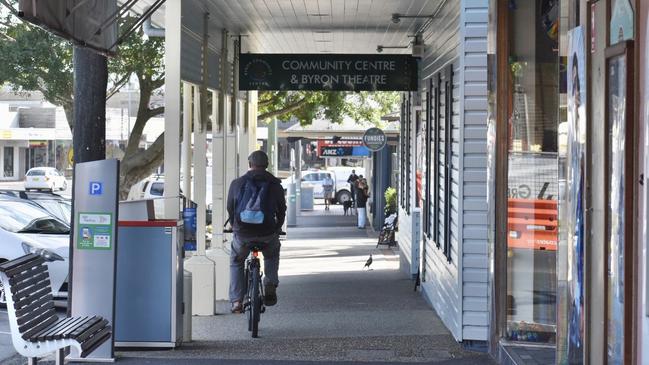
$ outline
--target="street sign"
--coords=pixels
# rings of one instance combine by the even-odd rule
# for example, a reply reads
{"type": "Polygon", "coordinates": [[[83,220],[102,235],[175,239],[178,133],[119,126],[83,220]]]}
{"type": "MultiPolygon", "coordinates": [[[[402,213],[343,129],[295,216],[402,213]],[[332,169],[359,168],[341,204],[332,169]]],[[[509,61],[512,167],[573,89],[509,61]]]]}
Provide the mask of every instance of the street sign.
{"type": "Polygon", "coordinates": [[[103,191],[103,185],[101,182],[97,182],[93,181],[94,182],[90,182],[89,191],[90,195],[101,195],[103,191]]]}
{"type": "MultiPolygon", "coordinates": [[[[119,167],[119,160],[112,159],[80,163],[75,164],[73,192],[74,200],[73,239],[70,258],[71,271],[70,282],[70,309],[72,317],[100,316],[108,320],[112,326],[114,322],[116,246],[117,238],[117,214],[119,167]]],[[[86,359],[97,361],[112,361],[114,357],[114,340],[112,337],[90,354],[86,359]]],[[[70,360],[76,360],[80,356],[75,349],[71,349],[70,360]]]]}
{"type": "Polygon", "coordinates": [[[369,150],[364,146],[321,146],[318,152],[320,157],[367,157],[369,154],[369,150]]]}
{"type": "Polygon", "coordinates": [[[367,130],[363,136],[363,142],[366,147],[371,151],[375,152],[379,151],[384,148],[387,142],[387,138],[384,132],[378,128],[374,127],[367,130]]]}
{"type": "Polygon", "coordinates": [[[416,91],[418,87],[418,67],[416,58],[409,55],[333,54],[328,55],[316,54],[255,54],[245,53],[239,55],[239,90],[278,90],[341,91],[416,91]]]}

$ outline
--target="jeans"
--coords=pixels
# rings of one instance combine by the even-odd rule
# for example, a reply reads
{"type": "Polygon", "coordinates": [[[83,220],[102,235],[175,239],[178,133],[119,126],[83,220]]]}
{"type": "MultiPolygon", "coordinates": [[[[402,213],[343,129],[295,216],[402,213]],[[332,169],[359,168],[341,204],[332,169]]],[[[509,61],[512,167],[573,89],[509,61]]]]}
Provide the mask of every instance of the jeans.
{"type": "Polygon", "coordinates": [[[244,269],[245,261],[250,253],[249,243],[256,242],[261,249],[264,257],[264,277],[263,279],[264,285],[273,285],[277,286],[279,284],[278,275],[280,249],[281,245],[277,234],[273,234],[268,236],[242,239],[235,233],[231,244],[230,265],[230,281],[229,294],[230,302],[242,301],[245,294],[246,285],[244,277],[244,269]]]}
{"type": "Polygon", "coordinates": [[[358,209],[357,207],[358,215],[358,227],[360,228],[364,228],[366,224],[366,208],[364,207],[359,207],[358,209]]]}

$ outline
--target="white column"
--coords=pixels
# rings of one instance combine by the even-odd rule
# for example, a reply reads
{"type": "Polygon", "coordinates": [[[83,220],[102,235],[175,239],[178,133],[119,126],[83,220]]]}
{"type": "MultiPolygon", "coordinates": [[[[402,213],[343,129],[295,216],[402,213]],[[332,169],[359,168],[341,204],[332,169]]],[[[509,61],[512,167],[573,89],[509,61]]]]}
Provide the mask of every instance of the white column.
{"type": "MultiPolygon", "coordinates": [[[[206,120],[206,109],[205,100],[201,100],[201,91],[198,86],[192,86],[185,94],[187,101],[193,100],[193,116],[189,114],[192,110],[188,101],[185,106],[185,136],[192,136],[191,123],[194,124],[194,153],[192,159],[190,138],[185,139],[187,153],[184,157],[186,169],[184,184],[189,190],[192,186],[192,176],[191,161],[194,166],[193,172],[194,200],[197,204],[196,227],[197,253],[185,262],[186,269],[192,273],[192,313],[196,315],[213,315],[215,311],[214,295],[215,291],[215,263],[206,254],[205,230],[206,188],[206,120]]],[[[205,47],[208,36],[208,14],[203,14],[204,27],[203,42],[201,48],[203,55],[202,67],[208,67],[205,47]]],[[[188,189],[187,196],[192,196],[188,189]]],[[[203,68],[204,76],[207,70],[203,68]]]]}
{"type": "Polygon", "coordinates": [[[180,60],[181,48],[181,0],[168,0],[166,4],[165,19],[165,84],[165,113],[164,158],[165,178],[164,195],[165,199],[164,208],[164,218],[178,220],[180,216],[179,211],[180,204],[179,200],[180,180],[180,108],[181,64],[180,60]]]}
{"type": "Polygon", "coordinates": [[[223,153],[224,149],[223,144],[224,144],[223,133],[219,127],[219,95],[215,90],[212,94],[212,183],[212,225],[213,229],[212,236],[212,248],[217,249],[221,249],[223,245],[223,237],[222,228],[225,222],[224,197],[224,162],[223,153]]]}
{"type": "Polygon", "coordinates": [[[197,113],[192,111],[192,106],[193,90],[198,89],[188,83],[183,83],[183,129],[182,150],[181,154],[182,158],[182,180],[183,194],[188,200],[192,200],[191,188],[191,184],[192,140],[192,129],[193,119],[197,113]]]}
{"type": "Polygon", "coordinates": [[[248,125],[249,127],[248,133],[248,137],[249,153],[253,151],[258,149],[257,144],[257,91],[249,91],[247,94],[248,125]]]}
{"type": "Polygon", "coordinates": [[[238,170],[238,174],[241,175],[245,173],[248,169],[247,158],[251,151],[251,148],[249,138],[250,134],[249,117],[249,105],[248,100],[244,102],[239,102],[238,105],[243,109],[239,119],[240,123],[239,130],[239,136],[238,151],[240,159],[238,170]],[[246,125],[248,126],[246,129],[246,125]]]}
{"type": "Polygon", "coordinates": [[[201,103],[205,102],[201,100],[200,89],[196,86],[194,89],[194,124],[195,128],[194,135],[194,146],[193,161],[194,169],[193,184],[194,200],[197,204],[197,230],[196,234],[197,244],[197,255],[205,255],[206,245],[206,173],[206,142],[207,126],[202,121],[203,117],[201,114],[201,103]]]}

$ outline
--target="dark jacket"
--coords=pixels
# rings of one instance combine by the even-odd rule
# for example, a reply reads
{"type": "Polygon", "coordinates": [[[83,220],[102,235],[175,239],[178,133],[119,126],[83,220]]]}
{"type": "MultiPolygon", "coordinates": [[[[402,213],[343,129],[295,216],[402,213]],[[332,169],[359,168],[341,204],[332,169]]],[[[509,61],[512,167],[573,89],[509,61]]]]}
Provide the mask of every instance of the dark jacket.
{"type": "Polygon", "coordinates": [[[365,189],[357,188],[356,196],[357,202],[357,207],[360,208],[365,208],[367,203],[368,197],[367,191],[365,189]]]}
{"type": "Polygon", "coordinates": [[[245,175],[234,180],[230,185],[227,201],[227,209],[232,227],[233,231],[241,237],[257,237],[270,235],[281,230],[285,220],[286,208],[287,210],[284,192],[281,181],[265,170],[250,170],[245,175]],[[274,216],[270,217],[266,217],[263,224],[257,225],[253,228],[246,225],[241,225],[234,219],[236,204],[236,200],[243,185],[247,177],[251,177],[257,181],[265,181],[269,182],[267,198],[265,203],[270,211],[274,211],[274,216]]]}

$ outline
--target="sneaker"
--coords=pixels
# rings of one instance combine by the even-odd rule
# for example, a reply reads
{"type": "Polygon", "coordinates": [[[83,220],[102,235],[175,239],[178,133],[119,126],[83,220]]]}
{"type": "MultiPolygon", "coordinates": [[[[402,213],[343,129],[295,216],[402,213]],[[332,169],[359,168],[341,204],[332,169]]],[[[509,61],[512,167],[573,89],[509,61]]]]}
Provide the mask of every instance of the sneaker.
{"type": "Polygon", "coordinates": [[[235,314],[239,314],[243,313],[243,307],[241,302],[240,301],[236,301],[231,304],[231,313],[235,314]]]}
{"type": "Polygon", "coordinates": [[[264,304],[268,306],[272,306],[276,304],[277,302],[276,285],[269,284],[265,286],[265,289],[264,304]]]}

